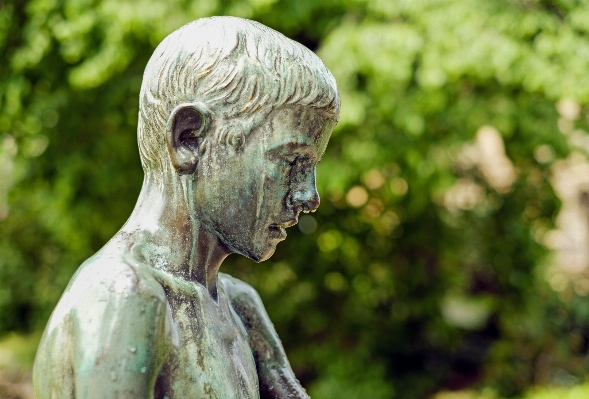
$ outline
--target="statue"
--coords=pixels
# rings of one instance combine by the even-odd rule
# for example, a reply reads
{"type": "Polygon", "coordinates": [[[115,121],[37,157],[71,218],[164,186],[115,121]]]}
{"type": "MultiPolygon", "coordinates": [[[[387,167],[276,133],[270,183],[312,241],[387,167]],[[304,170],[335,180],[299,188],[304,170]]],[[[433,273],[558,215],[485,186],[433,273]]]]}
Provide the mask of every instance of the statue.
{"type": "Polygon", "coordinates": [[[241,254],[259,263],[269,258],[286,235],[285,229],[296,224],[300,212],[314,212],[320,203],[315,184],[315,167],[323,155],[331,133],[339,117],[339,96],[334,78],[316,55],[305,47],[256,22],[230,17],[216,17],[197,20],[172,33],[157,47],[146,68],[141,89],[138,140],[145,178],[137,204],[126,224],[100,251],[83,263],[76,272],[50,318],[39,347],[34,368],[35,391],[38,399],[107,398],[205,399],[308,398],[289,365],[283,347],[256,291],[245,283],[218,271],[222,262],[229,254],[241,254]]]}

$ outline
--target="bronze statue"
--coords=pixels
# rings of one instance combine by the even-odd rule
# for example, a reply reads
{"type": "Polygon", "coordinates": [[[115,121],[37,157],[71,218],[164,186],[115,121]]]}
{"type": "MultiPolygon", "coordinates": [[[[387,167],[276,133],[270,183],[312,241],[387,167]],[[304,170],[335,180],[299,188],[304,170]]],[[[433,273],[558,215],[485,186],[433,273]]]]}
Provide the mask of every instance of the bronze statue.
{"type": "Polygon", "coordinates": [[[256,22],[230,17],[216,17],[197,20],[172,33],[157,47],[146,68],[141,88],[138,139],[145,179],[136,207],[123,228],[99,251],[80,266],[52,314],[39,347],[33,373],[37,399],[96,398],[220,399],[271,398],[308,398],[291,369],[279,339],[256,291],[246,283],[219,272],[222,261],[235,252],[258,262],[268,259],[286,236],[285,229],[296,224],[299,212],[312,212],[320,205],[315,183],[315,171],[339,116],[339,96],[334,78],[316,55],[305,47],[256,22]]]}

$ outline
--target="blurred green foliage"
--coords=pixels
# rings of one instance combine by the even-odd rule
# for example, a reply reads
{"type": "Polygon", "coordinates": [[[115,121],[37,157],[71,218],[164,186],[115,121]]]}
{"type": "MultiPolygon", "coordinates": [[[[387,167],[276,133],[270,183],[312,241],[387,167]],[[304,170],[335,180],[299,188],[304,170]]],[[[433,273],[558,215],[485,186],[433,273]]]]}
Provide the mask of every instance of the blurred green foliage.
{"type": "MultiPolygon", "coordinates": [[[[422,398],[443,388],[486,387],[503,396],[517,395],[534,384],[568,384],[581,382],[588,369],[589,312],[582,296],[558,296],[546,283],[540,266],[547,253],[538,235],[552,227],[560,204],[548,180],[552,161],[566,157],[572,149],[558,127],[557,100],[568,99],[589,104],[589,2],[571,0],[53,0],[0,1],[0,313],[0,333],[41,331],[66,284],[80,263],[101,247],[121,226],[132,209],[143,179],[135,138],[141,73],[155,46],[171,31],[194,19],[210,15],[234,15],[258,20],[317,51],[338,81],[342,98],[342,117],[317,175],[323,205],[313,216],[306,216],[270,261],[258,265],[237,256],[230,257],[223,269],[257,287],[283,340],[296,373],[315,399],[422,398]],[[513,178],[497,186],[482,168],[462,161],[465,150],[475,145],[482,126],[503,139],[513,178]],[[452,205],[447,198],[456,187],[472,195],[452,205]]],[[[587,129],[587,119],[568,120],[569,128],[587,129]]]]}

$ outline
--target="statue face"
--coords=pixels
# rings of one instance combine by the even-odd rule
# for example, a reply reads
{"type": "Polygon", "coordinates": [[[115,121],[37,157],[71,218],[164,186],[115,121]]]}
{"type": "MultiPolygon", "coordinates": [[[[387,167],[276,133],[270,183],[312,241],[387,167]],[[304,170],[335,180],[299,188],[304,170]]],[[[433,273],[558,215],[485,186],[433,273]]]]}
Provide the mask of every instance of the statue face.
{"type": "Polygon", "coordinates": [[[319,196],[316,189],[315,176],[316,166],[323,155],[332,130],[335,124],[315,110],[298,106],[273,110],[266,119],[246,137],[245,142],[239,150],[233,151],[215,143],[210,143],[199,162],[195,190],[195,206],[197,217],[206,229],[216,234],[229,250],[239,253],[259,262],[267,259],[273,254],[278,243],[286,238],[285,229],[297,223],[300,211],[313,211],[319,206],[319,196]]]}

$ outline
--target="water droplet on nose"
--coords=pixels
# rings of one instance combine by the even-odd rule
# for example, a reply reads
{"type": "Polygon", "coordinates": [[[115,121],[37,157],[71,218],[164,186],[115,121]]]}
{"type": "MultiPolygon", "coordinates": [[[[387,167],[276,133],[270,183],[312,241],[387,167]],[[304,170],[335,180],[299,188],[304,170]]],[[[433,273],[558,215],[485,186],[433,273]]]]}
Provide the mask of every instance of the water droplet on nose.
{"type": "Polygon", "coordinates": [[[111,377],[112,381],[116,381],[117,380],[117,376],[116,372],[112,371],[111,373],[111,377]]]}
{"type": "Polygon", "coordinates": [[[129,347],[128,349],[131,353],[135,353],[136,352],[136,348],[134,347],[129,347]]]}
{"type": "Polygon", "coordinates": [[[146,371],[146,367],[142,367],[140,370],[143,375],[146,371]]]}

